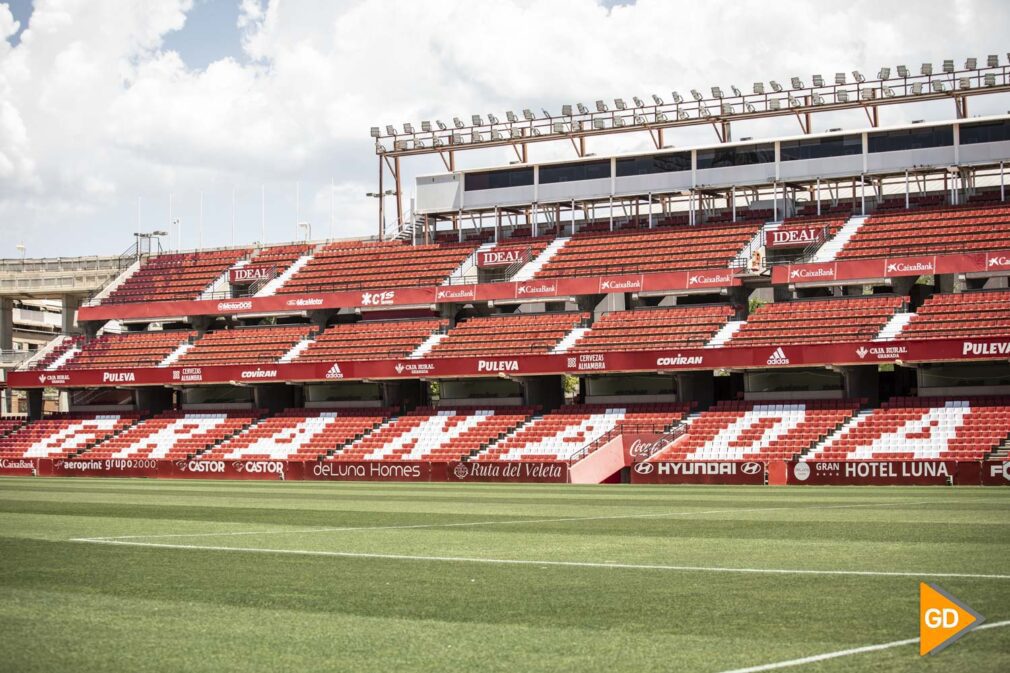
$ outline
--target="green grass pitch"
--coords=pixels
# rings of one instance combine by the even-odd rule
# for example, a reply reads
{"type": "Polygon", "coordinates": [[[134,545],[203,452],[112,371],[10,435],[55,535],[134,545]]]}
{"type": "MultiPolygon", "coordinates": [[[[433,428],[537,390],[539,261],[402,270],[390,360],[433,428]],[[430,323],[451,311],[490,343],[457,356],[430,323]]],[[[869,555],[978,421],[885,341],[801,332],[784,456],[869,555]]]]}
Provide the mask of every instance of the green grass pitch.
{"type": "MultiPolygon", "coordinates": [[[[539,671],[720,672],[918,636],[918,581],[933,581],[995,622],[1010,619],[1010,493],[1006,489],[675,487],[236,482],[2,478],[0,487],[0,671],[243,671],[539,671]],[[80,541],[111,537],[130,545],[80,541]],[[719,572],[719,568],[791,572],[719,572]],[[521,563],[478,563],[470,558],[521,563]]],[[[1004,672],[1010,670],[1010,627],[976,631],[934,657],[919,658],[915,644],[854,655],[783,670],[1004,672]]]]}

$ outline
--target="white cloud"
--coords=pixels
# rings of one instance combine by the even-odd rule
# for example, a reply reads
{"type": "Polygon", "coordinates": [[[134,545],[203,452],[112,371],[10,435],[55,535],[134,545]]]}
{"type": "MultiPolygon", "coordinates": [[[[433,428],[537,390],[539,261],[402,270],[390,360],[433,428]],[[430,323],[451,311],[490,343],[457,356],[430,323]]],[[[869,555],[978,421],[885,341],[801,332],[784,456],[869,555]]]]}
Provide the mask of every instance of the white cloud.
{"type": "MultiPolygon", "coordinates": [[[[0,257],[14,254],[7,242],[24,238],[32,255],[112,253],[127,245],[137,222],[137,197],[141,198],[139,227],[165,227],[169,192],[175,194],[173,215],[184,218],[184,245],[196,244],[199,192],[205,192],[204,243],[229,243],[232,188],[238,191],[239,240],[259,240],[261,184],[267,191],[268,239],[291,239],[296,216],[313,220],[316,236],[328,235],[332,176],[338,235],[364,235],[375,231],[374,202],[362,193],[374,188],[377,165],[367,134],[370,125],[542,107],[557,110],[561,103],[660,94],[734,83],[748,90],[752,81],[860,69],[874,74],[880,66],[1002,53],[1010,7],[999,1],[920,2],[912,13],[904,3],[863,0],[832,5],[794,0],[772,3],[754,0],[689,3],[647,0],[608,9],[594,0],[472,2],[468,0],[357,0],[238,0],[243,52],[195,71],[162,45],[165,35],[183,28],[193,0],[36,0],[33,16],[16,47],[7,40],[18,29],[5,5],[0,4],[0,229],[0,257]],[[295,212],[294,182],[302,181],[303,206],[295,212]]],[[[735,135],[769,136],[797,132],[795,121],[787,119],[738,127],[735,135]]],[[[646,147],[648,138],[593,142],[592,151],[601,153],[646,147]]],[[[932,105],[923,112],[884,111],[884,123],[901,121],[900,115],[950,117],[952,105],[932,105]]],[[[817,127],[866,125],[860,112],[815,118],[817,127]]],[[[712,140],[711,130],[700,128],[668,140],[682,146],[712,140]]],[[[509,160],[507,153],[491,152],[460,160],[494,165],[509,160]]],[[[535,147],[533,159],[570,156],[568,147],[535,147]]],[[[443,170],[436,159],[407,165],[406,175],[443,170]]],[[[973,113],[1005,110],[1005,100],[989,104],[973,101],[973,113]]]]}

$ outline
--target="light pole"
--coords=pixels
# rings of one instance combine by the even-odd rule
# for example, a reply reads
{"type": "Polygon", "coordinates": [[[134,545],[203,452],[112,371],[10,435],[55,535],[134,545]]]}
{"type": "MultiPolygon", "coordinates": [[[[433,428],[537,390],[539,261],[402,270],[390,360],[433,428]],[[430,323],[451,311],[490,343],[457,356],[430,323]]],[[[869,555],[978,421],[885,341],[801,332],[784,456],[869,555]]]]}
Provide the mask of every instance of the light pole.
{"type": "Polygon", "coordinates": [[[366,193],[366,197],[379,198],[379,240],[384,241],[384,197],[394,195],[396,191],[389,189],[381,192],[370,192],[366,193]]]}
{"type": "Polygon", "coordinates": [[[299,222],[297,226],[301,229],[305,229],[305,240],[310,242],[311,238],[311,223],[307,222],[299,222]]]}
{"type": "Polygon", "coordinates": [[[26,247],[23,241],[14,246],[20,253],[23,264],[25,260],[26,251],[26,247]]]}
{"type": "Polygon", "coordinates": [[[143,241],[147,240],[147,251],[150,255],[152,248],[151,241],[152,239],[157,240],[159,247],[159,252],[161,248],[160,241],[160,236],[167,236],[167,232],[159,230],[149,232],[135,232],[134,235],[137,240],[137,258],[139,259],[143,253],[143,241]]]}

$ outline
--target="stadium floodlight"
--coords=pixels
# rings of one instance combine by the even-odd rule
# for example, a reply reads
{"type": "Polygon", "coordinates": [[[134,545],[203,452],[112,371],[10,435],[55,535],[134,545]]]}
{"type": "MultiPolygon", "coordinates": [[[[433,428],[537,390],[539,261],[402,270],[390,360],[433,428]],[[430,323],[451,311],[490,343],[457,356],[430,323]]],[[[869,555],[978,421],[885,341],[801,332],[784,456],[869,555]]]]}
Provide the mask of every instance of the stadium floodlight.
{"type": "Polygon", "coordinates": [[[823,96],[820,94],[815,93],[812,97],[812,101],[814,105],[821,105],[825,103],[823,96]]]}
{"type": "Polygon", "coordinates": [[[724,96],[723,92],[720,87],[716,86],[717,87],[711,87],[711,93],[714,98],[722,99],[724,96]]]}
{"type": "Polygon", "coordinates": [[[656,121],[660,123],[666,122],[670,120],[669,119],[668,117],[665,113],[661,112],[657,112],[656,115],[656,121]]]}
{"type": "Polygon", "coordinates": [[[802,104],[801,103],[797,98],[789,94],[788,99],[789,105],[792,107],[798,107],[802,104]]]}
{"type": "Polygon", "coordinates": [[[492,129],[491,136],[491,140],[496,141],[503,140],[504,138],[503,134],[498,129],[492,129]]]}
{"type": "Polygon", "coordinates": [[[844,90],[838,90],[836,93],[836,101],[844,103],[849,102],[848,91],[844,90]]]}
{"type": "Polygon", "coordinates": [[[917,82],[912,85],[912,94],[919,95],[923,93],[923,85],[921,82],[917,82]]]}
{"type": "Polygon", "coordinates": [[[643,115],[639,114],[635,114],[634,117],[634,122],[637,124],[643,125],[647,123],[646,119],[643,115]]]}
{"type": "Polygon", "coordinates": [[[439,129],[443,131],[447,129],[447,125],[443,122],[440,120],[436,120],[436,124],[439,129]]]}
{"type": "Polygon", "coordinates": [[[432,140],[433,146],[434,147],[440,147],[444,145],[444,141],[440,138],[438,136],[434,136],[432,140]]]}
{"type": "Polygon", "coordinates": [[[415,132],[414,128],[411,123],[404,123],[403,125],[404,133],[407,134],[414,134],[415,132]]]}
{"type": "Polygon", "coordinates": [[[392,136],[396,137],[397,133],[395,129],[392,125],[387,124],[385,128],[386,128],[386,135],[388,136],[392,136]]]}
{"type": "Polygon", "coordinates": [[[457,132],[452,132],[452,140],[453,144],[464,144],[464,139],[462,134],[457,132]]]}
{"type": "Polygon", "coordinates": [[[721,111],[723,115],[730,115],[734,114],[734,110],[731,104],[723,103],[721,106],[721,111]]]}
{"type": "Polygon", "coordinates": [[[904,65],[898,65],[897,70],[898,76],[902,78],[908,78],[909,74],[908,68],[904,65]]]}
{"type": "Polygon", "coordinates": [[[375,138],[379,138],[381,134],[380,129],[379,127],[370,127],[370,137],[375,138]]]}
{"type": "Polygon", "coordinates": [[[753,94],[764,95],[765,91],[764,84],[761,82],[755,82],[753,85],[753,94]]]}
{"type": "Polygon", "coordinates": [[[777,93],[783,91],[783,88],[781,84],[774,80],[771,80],[769,83],[773,91],[777,93]]]}
{"type": "Polygon", "coordinates": [[[804,84],[799,77],[791,77],[791,85],[793,89],[800,89],[804,88],[804,84]]]}
{"type": "Polygon", "coordinates": [[[677,113],[677,119],[683,121],[689,119],[689,115],[686,111],[682,110],[677,113]]]}
{"type": "Polygon", "coordinates": [[[860,99],[865,101],[868,100],[872,100],[874,97],[875,89],[865,88],[860,90],[859,95],[860,99]]]}
{"type": "Polygon", "coordinates": [[[664,103],[662,99],[657,95],[653,93],[652,98],[652,99],[655,105],[663,105],[664,103]]]}
{"type": "Polygon", "coordinates": [[[394,150],[399,151],[407,149],[408,144],[406,140],[395,140],[394,143],[394,150]]]}
{"type": "Polygon", "coordinates": [[[942,72],[949,74],[955,71],[954,61],[951,59],[944,59],[942,66],[942,72]]]}
{"type": "Polygon", "coordinates": [[[377,153],[386,153],[387,151],[386,147],[384,145],[377,141],[375,144],[375,148],[377,153]]]}
{"type": "Polygon", "coordinates": [[[690,92],[692,96],[695,101],[700,101],[704,99],[703,95],[695,89],[691,89],[690,92]]]}
{"type": "Polygon", "coordinates": [[[768,109],[770,110],[777,111],[781,109],[781,99],[772,99],[768,101],[768,109]]]}
{"type": "Polygon", "coordinates": [[[977,69],[977,58],[973,57],[968,57],[965,62],[965,69],[973,70],[977,69]]]}
{"type": "Polygon", "coordinates": [[[937,93],[943,93],[945,90],[944,83],[940,81],[933,81],[931,84],[933,91],[937,93]]]}
{"type": "Polygon", "coordinates": [[[458,117],[453,117],[453,121],[455,128],[460,129],[465,127],[465,125],[462,120],[458,117]]]}
{"type": "Polygon", "coordinates": [[[987,67],[992,68],[998,67],[999,64],[997,55],[988,55],[987,60],[987,67]]]}
{"type": "Polygon", "coordinates": [[[756,108],[755,107],[752,103],[746,103],[745,106],[745,111],[748,113],[752,113],[756,112],[756,108]]]}
{"type": "Polygon", "coordinates": [[[711,110],[706,106],[699,106],[699,111],[702,117],[707,118],[711,117],[711,110]]]}
{"type": "Polygon", "coordinates": [[[854,79],[856,83],[861,83],[865,82],[865,76],[855,69],[852,73],[854,79]]]}
{"type": "Polygon", "coordinates": [[[417,139],[414,141],[414,145],[415,149],[424,149],[425,145],[423,139],[417,139]]]}
{"type": "Polygon", "coordinates": [[[432,131],[432,126],[430,121],[422,121],[421,124],[421,131],[427,133],[432,131]]]}
{"type": "Polygon", "coordinates": [[[489,113],[488,116],[489,124],[493,125],[499,123],[499,118],[497,117],[493,114],[489,113]]]}
{"type": "Polygon", "coordinates": [[[962,90],[967,90],[971,88],[971,81],[969,77],[960,77],[959,80],[959,88],[962,90]]]}
{"type": "Polygon", "coordinates": [[[743,95],[739,88],[734,85],[731,85],[731,89],[733,93],[734,97],[742,97],[743,95]]]}
{"type": "Polygon", "coordinates": [[[480,143],[484,141],[481,135],[476,129],[471,132],[471,143],[480,143]]]}
{"type": "Polygon", "coordinates": [[[992,87],[996,86],[996,77],[994,73],[989,73],[984,76],[984,85],[987,87],[992,87]]]}
{"type": "Polygon", "coordinates": [[[672,94],[672,99],[675,104],[679,104],[685,101],[684,100],[683,98],[677,91],[673,91],[672,94]]]}
{"type": "Polygon", "coordinates": [[[637,96],[633,96],[633,102],[636,108],[637,107],[644,107],[644,102],[641,98],[637,96]]]}
{"type": "MultiPolygon", "coordinates": [[[[820,75],[812,75],[812,83],[814,87],[821,87],[825,86],[823,77],[820,75]]],[[[798,88],[803,88],[801,87],[795,87],[798,88]]]]}
{"type": "Polygon", "coordinates": [[[890,78],[890,74],[891,70],[890,67],[882,67],[878,72],[877,76],[879,80],[886,80],[890,78]]]}
{"type": "Polygon", "coordinates": [[[589,110],[588,109],[584,104],[578,102],[577,107],[577,108],[580,114],[584,115],[589,114],[589,110]]]}
{"type": "Polygon", "coordinates": [[[523,109],[523,116],[526,121],[531,121],[535,120],[535,116],[530,109],[523,109]]]}
{"type": "Polygon", "coordinates": [[[565,131],[564,122],[553,122],[553,132],[559,134],[563,134],[565,131]]]}
{"type": "Polygon", "coordinates": [[[512,111],[510,110],[506,112],[506,117],[508,121],[508,122],[513,123],[518,122],[518,118],[517,115],[512,111]]]}
{"type": "Polygon", "coordinates": [[[893,88],[889,87],[884,87],[883,90],[883,96],[886,98],[891,98],[895,96],[895,93],[893,88]]]}
{"type": "Polygon", "coordinates": [[[613,117],[612,126],[618,128],[626,126],[624,118],[617,116],[613,117]]]}
{"type": "Polygon", "coordinates": [[[835,76],[835,85],[846,85],[846,76],[844,72],[838,72],[835,76]]]}
{"type": "Polygon", "coordinates": [[[923,76],[931,76],[933,73],[933,68],[931,63],[923,63],[921,66],[920,71],[923,76]]]}
{"type": "Polygon", "coordinates": [[[573,113],[572,105],[568,104],[562,105],[562,115],[565,116],[571,117],[573,113]]]}
{"type": "Polygon", "coordinates": [[[482,126],[483,124],[482,118],[478,115],[474,114],[476,115],[471,115],[471,121],[472,125],[477,126],[482,126]]]}
{"type": "Polygon", "coordinates": [[[603,113],[609,111],[609,109],[604,100],[599,100],[595,101],[595,105],[597,112],[603,113]]]}
{"type": "Polygon", "coordinates": [[[592,124],[593,128],[600,130],[605,129],[604,120],[600,118],[596,118],[598,119],[593,119],[592,124]]]}
{"type": "Polygon", "coordinates": [[[520,138],[521,134],[520,130],[513,127],[509,129],[509,134],[512,139],[520,138]]]}
{"type": "Polygon", "coordinates": [[[541,131],[538,127],[533,127],[532,130],[532,134],[535,136],[542,136],[541,131]]]}
{"type": "Polygon", "coordinates": [[[621,98],[614,99],[615,108],[620,111],[626,110],[627,108],[625,101],[621,98]]]}

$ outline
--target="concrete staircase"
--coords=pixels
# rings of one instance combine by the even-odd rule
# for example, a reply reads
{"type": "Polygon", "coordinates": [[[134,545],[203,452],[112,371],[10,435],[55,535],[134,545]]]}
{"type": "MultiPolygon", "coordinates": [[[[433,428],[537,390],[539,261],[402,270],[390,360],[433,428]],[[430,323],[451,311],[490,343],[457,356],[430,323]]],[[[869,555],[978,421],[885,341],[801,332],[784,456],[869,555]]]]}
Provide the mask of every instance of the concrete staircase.
{"type": "Polygon", "coordinates": [[[889,341],[898,337],[906,326],[916,315],[915,313],[896,313],[890,319],[871,341],[889,341]]]}
{"type": "Polygon", "coordinates": [[[485,252],[494,248],[496,244],[492,242],[482,244],[457,267],[442,283],[443,286],[448,285],[456,285],[477,282],[477,264],[478,256],[481,252],[485,252]]]}
{"type": "Polygon", "coordinates": [[[259,297],[272,296],[293,276],[313,258],[313,254],[309,253],[301,256],[296,260],[283,272],[276,277],[267,282],[254,296],[259,297]]]}
{"type": "Polygon", "coordinates": [[[719,348],[726,344],[747,321],[729,321],[705,344],[704,348],[719,348]]]}
{"type": "Polygon", "coordinates": [[[868,216],[852,216],[835,235],[822,245],[810,259],[810,263],[829,262],[834,261],[839,253],[853,236],[857,233],[866,220],[868,216]]]}
{"type": "Polygon", "coordinates": [[[512,281],[521,282],[531,280],[543,267],[571,238],[555,238],[539,255],[524,266],[513,276],[512,281]]]}
{"type": "Polygon", "coordinates": [[[578,341],[585,333],[589,332],[591,328],[585,327],[576,327],[569,332],[551,351],[552,354],[562,354],[568,352],[578,341]]]}

